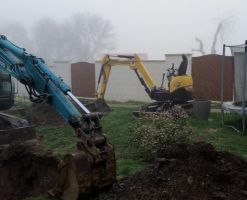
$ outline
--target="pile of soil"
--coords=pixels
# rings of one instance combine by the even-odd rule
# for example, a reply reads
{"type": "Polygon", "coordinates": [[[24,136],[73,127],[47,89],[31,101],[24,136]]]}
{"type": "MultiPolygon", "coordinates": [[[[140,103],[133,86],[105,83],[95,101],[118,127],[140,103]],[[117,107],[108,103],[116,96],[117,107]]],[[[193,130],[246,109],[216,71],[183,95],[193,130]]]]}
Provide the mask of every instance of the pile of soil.
{"type": "Polygon", "coordinates": [[[38,196],[45,193],[49,189],[54,185],[54,180],[58,173],[57,169],[57,165],[58,161],[52,154],[46,153],[38,146],[24,145],[21,144],[17,145],[13,145],[5,149],[0,151],[0,200],[19,200],[31,196],[38,196]]]}
{"type": "Polygon", "coordinates": [[[56,112],[53,107],[45,102],[44,103],[38,104],[34,103],[30,106],[26,108],[26,109],[22,111],[23,113],[23,118],[24,118],[29,121],[29,123],[41,126],[44,125],[65,125],[66,123],[64,119],[56,112]]]}
{"type": "Polygon", "coordinates": [[[217,152],[210,144],[202,143],[198,143],[194,144],[178,144],[165,149],[158,152],[158,158],[153,165],[142,171],[130,177],[128,177],[116,184],[112,188],[103,199],[112,200],[124,200],[128,199],[149,200],[153,199],[160,200],[188,200],[186,199],[195,200],[214,200],[231,200],[239,199],[237,200],[247,199],[247,161],[239,157],[227,152],[217,152]]]}

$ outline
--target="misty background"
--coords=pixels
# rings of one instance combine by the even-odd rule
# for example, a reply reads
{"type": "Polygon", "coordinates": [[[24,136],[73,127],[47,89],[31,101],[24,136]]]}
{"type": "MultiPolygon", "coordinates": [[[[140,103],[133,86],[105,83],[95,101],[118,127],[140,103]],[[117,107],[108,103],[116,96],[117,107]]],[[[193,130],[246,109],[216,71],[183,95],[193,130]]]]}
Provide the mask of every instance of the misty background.
{"type": "Polygon", "coordinates": [[[164,59],[164,54],[177,53],[194,53],[195,56],[204,54],[215,53],[221,53],[222,43],[231,44],[238,44],[243,43],[247,38],[247,28],[246,23],[247,14],[245,10],[247,4],[245,0],[206,0],[202,1],[194,0],[106,0],[24,0],[21,1],[11,0],[6,1],[0,0],[1,5],[0,20],[0,34],[4,34],[12,41],[22,47],[26,48],[28,52],[43,58],[48,63],[59,60],[67,60],[72,62],[83,61],[93,62],[95,59],[99,59],[103,53],[146,53],[149,59],[164,59]]]}

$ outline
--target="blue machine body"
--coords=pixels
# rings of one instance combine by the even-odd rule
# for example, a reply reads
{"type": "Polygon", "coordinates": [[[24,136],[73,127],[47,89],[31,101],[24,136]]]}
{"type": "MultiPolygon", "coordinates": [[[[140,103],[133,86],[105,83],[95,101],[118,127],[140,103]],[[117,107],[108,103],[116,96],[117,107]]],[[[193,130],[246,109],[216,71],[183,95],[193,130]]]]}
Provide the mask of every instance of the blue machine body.
{"type": "Polygon", "coordinates": [[[43,60],[32,55],[27,53],[24,48],[20,48],[11,42],[4,36],[0,34],[0,70],[7,72],[34,92],[37,92],[38,96],[49,103],[64,119],[74,127],[76,127],[80,122],[83,114],[71,101],[67,96],[67,93],[71,91],[70,87],[64,83],[62,79],[53,74],[43,60]]]}
{"type": "Polygon", "coordinates": [[[78,138],[80,138],[76,145],[77,149],[73,154],[67,154],[62,161],[62,170],[60,170],[53,186],[49,191],[50,196],[60,199],[64,197],[71,200],[76,200],[80,193],[84,195],[108,187],[116,181],[116,161],[113,146],[107,140],[103,133],[100,123],[101,113],[91,113],[71,92],[70,87],[63,82],[62,79],[53,74],[43,60],[25,52],[25,49],[19,47],[12,43],[4,36],[0,35],[0,71],[6,72],[14,77],[23,84],[25,85],[31,101],[39,103],[45,101],[49,104],[73,127],[78,138]]]}

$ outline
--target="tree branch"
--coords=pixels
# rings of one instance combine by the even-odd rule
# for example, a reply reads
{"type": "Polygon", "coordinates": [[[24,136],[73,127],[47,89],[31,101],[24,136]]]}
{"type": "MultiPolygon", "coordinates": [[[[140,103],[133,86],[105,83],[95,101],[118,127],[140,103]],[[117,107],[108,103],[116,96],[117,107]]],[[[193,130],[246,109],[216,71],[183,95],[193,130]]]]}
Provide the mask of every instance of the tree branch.
{"type": "Polygon", "coordinates": [[[200,54],[205,55],[204,46],[204,45],[201,39],[200,39],[196,37],[195,39],[199,44],[199,48],[197,49],[192,49],[192,51],[202,53],[200,54]]]}
{"type": "Polygon", "coordinates": [[[221,21],[218,25],[218,26],[214,34],[212,45],[211,50],[211,54],[216,54],[216,46],[218,38],[218,36],[222,28],[222,23],[221,21]]]}

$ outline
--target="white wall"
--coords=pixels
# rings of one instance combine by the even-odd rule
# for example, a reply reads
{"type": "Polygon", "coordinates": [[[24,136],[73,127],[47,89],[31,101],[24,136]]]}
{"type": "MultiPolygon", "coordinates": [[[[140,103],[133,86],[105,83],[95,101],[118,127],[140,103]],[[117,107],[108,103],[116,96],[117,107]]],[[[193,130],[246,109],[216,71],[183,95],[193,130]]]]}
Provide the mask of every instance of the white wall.
{"type": "MultiPolygon", "coordinates": [[[[129,69],[127,66],[114,66],[111,72],[109,81],[105,96],[105,100],[110,100],[123,102],[128,101],[140,101],[147,102],[151,101],[137,77],[134,71],[129,69]]],[[[167,72],[166,71],[174,62],[175,68],[178,68],[182,60],[182,54],[166,54],[164,60],[144,60],[143,63],[148,69],[157,86],[161,86],[162,74],[167,72]]],[[[71,87],[72,80],[71,79],[71,63],[67,61],[56,61],[50,68],[52,72],[53,72],[58,76],[62,77],[65,83],[66,83],[71,87]]],[[[16,90],[18,90],[18,95],[23,96],[23,95],[28,96],[24,86],[18,82],[16,90]]],[[[95,61],[95,73],[96,87],[101,65],[100,61],[95,61]]],[[[189,63],[188,64],[187,74],[191,74],[191,59],[192,55],[187,53],[189,63]]],[[[168,82],[165,76],[164,86],[167,87],[168,82]]]]}
{"type": "MultiPolygon", "coordinates": [[[[133,101],[140,101],[147,102],[151,101],[137,77],[134,71],[129,69],[127,66],[114,66],[112,69],[109,80],[108,85],[105,96],[105,100],[118,101],[123,102],[132,100],[133,101]]],[[[143,61],[144,64],[148,69],[157,86],[161,86],[162,75],[174,62],[175,68],[178,68],[182,60],[182,54],[165,54],[165,60],[149,60],[143,61]]],[[[100,61],[96,61],[95,65],[96,79],[96,86],[101,66],[100,61]]],[[[188,64],[187,74],[191,74],[191,59],[192,55],[187,53],[189,63],[188,64]]],[[[168,82],[165,76],[164,86],[167,87],[168,82]]]]}
{"type": "MultiPolygon", "coordinates": [[[[51,67],[50,65],[50,69],[56,76],[61,77],[66,84],[71,87],[71,63],[68,61],[55,61],[51,67]]],[[[24,85],[16,81],[16,78],[15,81],[14,81],[17,94],[17,95],[22,97],[24,96],[28,96],[28,93],[27,93],[24,85]]]]}
{"type": "Polygon", "coordinates": [[[57,76],[62,78],[65,83],[66,83],[70,88],[72,84],[71,77],[71,63],[68,61],[54,61],[52,66],[50,66],[50,70],[57,76]]]}

